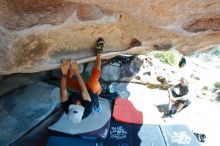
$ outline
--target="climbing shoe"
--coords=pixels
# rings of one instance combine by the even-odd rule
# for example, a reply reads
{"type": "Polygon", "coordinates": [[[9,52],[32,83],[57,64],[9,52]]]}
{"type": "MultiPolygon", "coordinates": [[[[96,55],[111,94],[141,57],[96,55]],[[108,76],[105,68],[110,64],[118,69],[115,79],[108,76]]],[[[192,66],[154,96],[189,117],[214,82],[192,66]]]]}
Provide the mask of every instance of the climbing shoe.
{"type": "Polygon", "coordinates": [[[178,113],[177,112],[176,110],[169,110],[165,112],[163,116],[163,117],[167,117],[174,118],[174,115],[178,113]]]}
{"type": "Polygon", "coordinates": [[[194,134],[199,142],[200,142],[204,143],[205,141],[206,135],[205,134],[201,134],[196,132],[194,132],[194,134]]]}
{"type": "Polygon", "coordinates": [[[105,43],[103,38],[98,38],[96,45],[96,52],[98,53],[102,53],[103,52],[103,48],[105,43]]]}
{"type": "Polygon", "coordinates": [[[168,111],[164,112],[163,118],[167,117],[171,117],[172,115],[172,110],[166,110],[168,111]]]}
{"type": "Polygon", "coordinates": [[[177,116],[177,111],[175,110],[171,110],[171,112],[170,117],[173,118],[177,116]]]}

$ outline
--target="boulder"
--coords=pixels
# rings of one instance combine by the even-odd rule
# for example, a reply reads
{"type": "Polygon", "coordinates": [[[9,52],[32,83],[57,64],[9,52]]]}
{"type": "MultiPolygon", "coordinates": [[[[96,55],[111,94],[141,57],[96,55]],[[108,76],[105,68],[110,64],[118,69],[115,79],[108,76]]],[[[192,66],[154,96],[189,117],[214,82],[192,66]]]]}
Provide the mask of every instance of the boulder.
{"type": "Polygon", "coordinates": [[[94,51],[95,43],[98,37],[103,37],[106,43],[104,52],[112,52],[125,50],[131,47],[141,46],[143,50],[137,50],[133,53],[138,54],[155,50],[167,50],[175,48],[185,55],[196,51],[206,50],[219,44],[220,31],[220,20],[219,11],[220,3],[215,0],[203,1],[196,1],[192,0],[186,1],[179,1],[173,0],[163,1],[161,0],[157,1],[151,0],[145,1],[141,0],[119,1],[108,0],[110,1],[92,0],[83,1],[71,0],[56,0],[52,1],[48,0],[15,0],[0,1],[0,75],[4,75],[18,72],[27,73],[43,71],[59,68],[59,63],[62,58],[73,58],[77,60],[94,56],[94,51]]]}
{"type": "Polygon", "coordinates": [[[146,85],[151,88],[156,88],[160,87],[164,89],[166,89],[175,84],[178,82],[181,76],[181,72],[180,72],[178,67],[176,66],[170,66],[162,63],[151,55],[137,55],[127,63],[120,65],[119,63],[115,62],[115,64],[108,64],[103,66],[102,71],[102,79],[109,82],[129,82],[138,83],[146,85]]]}

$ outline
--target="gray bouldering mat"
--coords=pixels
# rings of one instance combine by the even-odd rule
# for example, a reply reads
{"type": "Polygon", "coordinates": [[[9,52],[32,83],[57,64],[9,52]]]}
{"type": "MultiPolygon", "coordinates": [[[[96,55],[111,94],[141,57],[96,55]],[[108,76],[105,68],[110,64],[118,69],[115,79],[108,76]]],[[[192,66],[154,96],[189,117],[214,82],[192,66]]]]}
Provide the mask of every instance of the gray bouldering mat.
{"type": "Polygon", "coordinates": [[[3,146],[8,145],[12,143],[31,129],[47,117],[58,107],[59,103],[59,88],[40,81],[36,81],[28,79],[21,82],[19,87],[7,92],[7,93],[0,97],[0,121],[1,119],[0,126],[0,145],[3,146]]]}
{"type": "Polygon", "coordinates": [[[53,131],[62,133],[67,134],[73,135],[86,133],[94,131],[99,129],[103,127],[108,122],[111,117],[111,106],[110,102],[106,99],[102,98],[99,98],[99,103],[102,109],[102,111],[100,112],[95,112],[93,111],[89,116],[84,119],[79,123],[72,123],[68,118],[66,114],[64,113],[57,122],[49,127],[49,129],[53,131]]]}
{"type": "Polygon", "coordinates": [[[190,129],[185,125],[163,125],[159,127],[161,127],[161,130],[164,136],[164,138],[166,142],[167,146],[200,146],[200,144],[190,129]]]}
{"type": "Polygon", "coordinates": [[[139,130],[138,135],[141,141],[140,146],[166,146],[165,142],[164,141],[163,135],[162,135],[160,127],[156,125],[142,125],[139,130]]]}

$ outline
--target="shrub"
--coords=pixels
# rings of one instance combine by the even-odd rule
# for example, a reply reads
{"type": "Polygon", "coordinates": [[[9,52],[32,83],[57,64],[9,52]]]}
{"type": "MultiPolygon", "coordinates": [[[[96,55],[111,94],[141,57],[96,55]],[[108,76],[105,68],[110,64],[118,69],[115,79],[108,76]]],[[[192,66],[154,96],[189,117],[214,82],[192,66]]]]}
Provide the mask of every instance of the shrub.
{"type": "Polygon", "coordinates": [[[175,65],[176,63],[176,57],[175,53],[168,51],[164,52],[166,51],[161,52],[163,51],[159,51],[154,53],[154,57],[160,60],[162,63],[171,65],[175,65]]]}
{"type": "Polygon", "coordinates": [[[216,89],[220,90],[220,81],[219,81],[215,83],[214,84],[215,89],[216,89]]]}

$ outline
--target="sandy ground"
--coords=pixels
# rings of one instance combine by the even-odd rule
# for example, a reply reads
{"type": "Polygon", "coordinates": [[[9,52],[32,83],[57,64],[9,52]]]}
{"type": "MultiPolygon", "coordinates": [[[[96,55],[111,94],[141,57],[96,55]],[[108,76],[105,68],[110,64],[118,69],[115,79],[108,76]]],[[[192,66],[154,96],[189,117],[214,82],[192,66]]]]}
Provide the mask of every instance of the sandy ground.
{"type": "Polygon", "coordinates": [[[215,146],[220,145],[219,136],[218,131],[220,131],[219,122],[220,124],[220,119],[216,113],[216,112],[220,110],[220,102],[213,102],[206,99],[192,98],[191,101],[192,101],[191,105],[179,113],[173,118],[164,118],[166,119],[161,118],[163,114],[159,112],[156,105],[167,104],[168,102],[168,96],[167,91],[156,89],[150,89],[143,85],[131,83],[128,84],[124,83],[115,83],[114,85],[118,92],[124,97],[129,99],[134,105],[137,109],[143,112],[144,118],[144,123],[147,124],[184,124],[188,126],[193,132],[205,133],[207,137],[205,143],[201,143],[201,145],[206,146],[215,146]]]}

